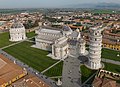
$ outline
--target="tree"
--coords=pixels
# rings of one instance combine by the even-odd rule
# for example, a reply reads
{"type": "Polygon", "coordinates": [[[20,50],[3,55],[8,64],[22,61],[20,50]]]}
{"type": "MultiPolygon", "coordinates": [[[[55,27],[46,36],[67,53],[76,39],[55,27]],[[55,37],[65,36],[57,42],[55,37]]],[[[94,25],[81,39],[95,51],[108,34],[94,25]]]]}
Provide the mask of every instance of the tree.
{"type": "Polygon", "coordinates": [[[35,27],[39,26],[38,22],[39,24],[39,22],[40,21],[36,20],[33,25],[33,27],[35,27]]]}

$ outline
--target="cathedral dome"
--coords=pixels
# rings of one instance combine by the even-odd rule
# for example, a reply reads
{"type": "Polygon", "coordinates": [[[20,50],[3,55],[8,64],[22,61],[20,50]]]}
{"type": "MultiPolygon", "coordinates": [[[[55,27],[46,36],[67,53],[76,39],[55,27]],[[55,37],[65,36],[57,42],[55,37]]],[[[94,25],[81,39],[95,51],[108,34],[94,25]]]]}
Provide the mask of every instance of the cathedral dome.
{"type": "Polygon", "coordinates": [[[78,40],[80,37],[81,39],[81,34],[82,33],[78,32],[78,30],[75,30],[75,32],[74,30],[70,36],[71,37],[78,40]]]}

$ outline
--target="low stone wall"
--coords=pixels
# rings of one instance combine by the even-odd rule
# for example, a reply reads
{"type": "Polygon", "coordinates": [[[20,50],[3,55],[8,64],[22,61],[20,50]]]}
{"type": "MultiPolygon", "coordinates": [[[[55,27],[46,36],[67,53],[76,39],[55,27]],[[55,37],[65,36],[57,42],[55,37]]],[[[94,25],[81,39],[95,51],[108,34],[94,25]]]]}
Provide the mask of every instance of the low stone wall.
{"type": "Polygon", "coordinates": [[[105,76],[105,77],[116,80],[120,80],[120,74],[118,73],[116,73],[104,70],[100,70],[98,74],[98,77],[101,78],[105,76]]]}

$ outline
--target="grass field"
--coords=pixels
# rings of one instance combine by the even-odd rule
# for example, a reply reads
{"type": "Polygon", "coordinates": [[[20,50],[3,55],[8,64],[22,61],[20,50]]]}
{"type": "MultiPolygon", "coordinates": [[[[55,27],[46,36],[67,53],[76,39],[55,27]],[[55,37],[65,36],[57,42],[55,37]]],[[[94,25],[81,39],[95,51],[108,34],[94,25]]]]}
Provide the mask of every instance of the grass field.
{"type": "Polygon", "coordinates": [[[11,44],[14,42],[10,42],[9,39],[9,33],[7,32],[5,33],[1,33],[0,36],[0,48],[11,44]]]}
{"type": "MultiPolygon", "coordinates": [[[[88,69],[85,65],[83,65],[79,68],[81,68],[82,78],[81,77],[82,81],[82,84],[84,82],[91,76],[96,72],[96,70],[92,70],[88,69]]],[[[91,80],[90,82],[92,82],[91,80]]]]}
{"type": "MultiPolygon", "coordinates": [[[[106,10],[102,9],[95,9],[90,12],[94,13],[105,14],[113,14],[114,12],[113,11],[115,10],[111,10],[105,9],[106,10]]],[[[116,13],[120,13],[120,11],[116,11],[116,13]]]]}
{"type": "MultiPolygon", "coordinates": [[[[81,66],[82,78],[82,82],[86,81],[86,80],[96,72],[95,70],[91,70],[89,69],[84,65],[81,66]]],[[[104,63],[105,67],[104,66],[104,70],[106,70],[117,73],[120,73],[120,66],[118,65],[116,65],[108,63],[104,63]]],[[[90,84],[91,84],[91,83],[94,79],[94,77],[92,78],[86,83],[90,84]]],[[[119,82],[119,81],[118,80],[118,82],[119,82]]]]}
{"type": "MultiPolygon", "coordinates": [[[[0,36],[0,48],[11,44],[15,42],[10,42],[9,39],[9,32],[4,32],[6,33],[1,33],[0,36]]],[[[27,33],[27,37],[29,38],[35,36],[36,35],[35,32],[29,32],[31,33],[27,33]]]]}
{"type": "Polygon", "coordinates": [[[104,63],[105,67],[104,69],[112,72],[119,73],[120,73],[120,66],[119,65],[115,65],[110,63],[104,63]]]}
{"type": "MultiPolygon", "coordinates": [[[[115,73],[119,73],[120,75],[120,66],[118,65],[116,65],[108,63],[104,63],[105,66],[104,69],[115,73]]],[[[120,80],[117,80],[117,83],[120,83],[120,80]]]]}
{"type": "MultiPolygon", "coordinates": [[[[43,74],[45,74],[47,76],[51,77],[58,76],[62,76],[62,74],[63,62],[61,62],[55,66],[43,74]]],[[[82,77],[81,80],[82,78],[82,83],[85,81],[92,75],[96,72],[95,70],[91,70],[86,67],[86,66],[83,65],[79,68],[81,68],[82,77]]],[[[92,82],[93,79],[89,81],[90,82],[92,82]]],[[[58,80],[56,79],[55,79],[56,81],[58,80]]]]}
{"type": "Polygon", "coordinates": [[[57,61],[50,58],[46,56],[48,53],[47,51],[40,50],[35,48],[29,47],[34,44],[31,43],[29,42],[23,42],[21,43],[5,49],[3,50],[5,51],[21,61],[32,67],[37,70],[41,72],[42,71],[50,66],[56,62],[57,62],[57,61]]]}
{"type": "Polygon", "coordinates": [[[34,31],[31,32],[27,33],[26,34],[27,38],[28,38],[32,37],[36,35],[34,31]]]}
{"type": "MultiPolygon", "coordinates": [[[[101,58],[109,59],[117,61],[120,61],[120,56],[117,56],[119,54],[120,55],[120,51],[110,50],[111,49],[102,48],[102,51],[101,58]]],[[[87,50],[89,49],[88,47],[87,50]]]]}
{"type": "Polygon", "coordinates": [[[55,66],[43,74],[45,74],[47,76],[51,77],[58,76],[62,76],[62,74],[63,62],[58,63],[56,66],[55,66]]]}
{"type": "MultiPolygon", "coordinates": [[[[55,66],[43,74],[45,74],[47,76],[51,77],[58,76],[62,76],[62,74],[63,62],[61,62],[55,66]]],[[[96,72],[95,70],[91,70],[89,69],[84,65],[83,65],[79,68],[81,68],[82,77],[81,80],[82,78],[82,83],[85,81],[92,75],[96,72]]],[[[89,81],[90,82],[92,82],[93,79],[89,81]]],[[[56,78],[55,80],[57,80],[56,78]]]]}
{"type": "Polygon", "coordinates": [[[120,52],[108,49],[103,48],[102,51],[102,58],[110,59],[113,60],[120,61],[120,56],[118,58],[117,54],[119,53],[120,54],[120,52]]]}

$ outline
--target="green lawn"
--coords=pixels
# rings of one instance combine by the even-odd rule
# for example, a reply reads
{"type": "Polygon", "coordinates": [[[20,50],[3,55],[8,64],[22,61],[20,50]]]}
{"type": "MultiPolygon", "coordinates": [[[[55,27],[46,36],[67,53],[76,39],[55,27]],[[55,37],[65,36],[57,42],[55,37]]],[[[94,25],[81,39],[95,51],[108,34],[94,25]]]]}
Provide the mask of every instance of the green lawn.
{"type": "Polygon", "coordinates": [[[0,36],[0,48],[11,44],[14,42],[10,42],[9,39],[9,33],[7,32],[5,33],[1,33],[0,36]]]}
{"type": "Polygon", "coordinates": [[[55,66],[49,70],[44,73],[45,75],[49,77],[58,76],[62,76],[62,74],[63,62],[58,63],[56,66],[55,66]]]}
{"type": "Polygon", "coordinates": [[[117,54],[119,53],[120,54],[120,52],[108,49],[103,48],[102,51],[102,58],[110,59],[113,60],[120,61],[120,56],[118,58],[117,54]]]}
{"type": "MultiPolygon", "coordinates": [[[[113,14],[114,13],[113,10],[104,9],[106,10],[102,9],[95,9],[90,12],[94,13],[105,14],[113,14]]],[[[120,11],[116,11],[116,13],[120,13],[120,11]]]]}
{"type": "MultiPolygon", "coordinates": [[[[82,78],[81,77],[82,81],[82,84],[84,82],[91,76],[96,72],[96,70],[92,70],[88,69],[85,65],[83,65],[79,68],[81,68],[82,78]]],[[[90,82],[92,82],[93,79],[89,81],[90,82]]]]}
{"type": "Polygon", "coordinates": [[[104,69],[112,72],[119,73],[120,73],[120,66],[119,65],[115,65],[110,63],[104,63],[105,66],[104,69]]]}
{"type": "MultiPolygon", "coordinates": [[[[11,44],[15,42],[10,42],[9,39],[9,32],[4,32],[6,33],[0,33],[0,48],[11,44]]],[[[33,32],[27,33],[27,36],[28,38],[32,37],[36,35],[34,31],[33,32]]]]}
{"type": "Polygon", "coordinates": [[[30,32],[26,34],[27,38],[28,38],[32,37],[36,35],[34,31],[30,32]]]}
{"type": "MultiPolygon", "coordinates": [[[[86,80],[96,72],[95,70],[91,70],[89,69],[84,65],[81,66],[82,78],[82,82],[86,81],[86,80]]],[[[117,73],[120,73],[120,66],[118,65],[116,65],[108,63],[104,63],[105,67],[104,66],[104,70],[106,70],[117,73]]],[[[86,83],[91,84],[92,81],[93,83],[94,77],[88,81],[88,82],[86,83]]],[[[118,80],[117,82],[119,82],[118,80]]]]}
{"type": "MultiPolygon", "coordinates": [[[[45,74],[47,76],[51,77],[58,76],[62,76],[62,74],[63,62],[61,62],[55,66],[43,74],[45,74]]],[[[86,81],[88,78],[96,72],[95,70],[91,70],[89,69],[84,65],[83,65],[79,68],[81,68],[82,78],[82,82],[86,81]]],[[[89,83],[92,82],[93,79],[89,81],[89,83]]],[[[55,80],[57,80],[56,78],[55,80]]],[[[93,78],[94,78],[94,77],[93,76],[93,78]]]]}
{"type": "Polygon", "coordinates": [[[13,56],[18,59],[30,66],[37,70],[41,72],[42,71],[50,66],[56,62],[57,62],[57,61],[50,58],[46,56],[48,53],[49,52],[38,49],[30,47],[32,45],[34,45],[32,43],[28,42],[23,42],[21,43],[5,49],[3,50],[5,51],[13,56]]]}
{"type": "MultiPolygon", "coordinates": [[[[120,66],[118,65],[116,65],[108,63],[104,63],[105,67],[104,68],[105,70],[110,71],[115,73],[119,73],[120,75],[120,66]]],[[[118,83],[120,83],[120,80],[117,80],[118,83]]]]}

